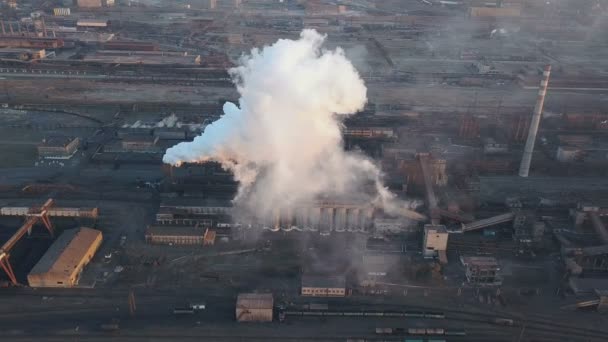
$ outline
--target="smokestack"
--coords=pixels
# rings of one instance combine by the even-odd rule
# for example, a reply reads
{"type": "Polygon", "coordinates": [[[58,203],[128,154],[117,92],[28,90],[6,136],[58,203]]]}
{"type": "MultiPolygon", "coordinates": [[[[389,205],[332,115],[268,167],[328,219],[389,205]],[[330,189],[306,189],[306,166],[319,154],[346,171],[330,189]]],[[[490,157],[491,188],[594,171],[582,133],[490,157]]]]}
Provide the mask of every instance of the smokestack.
{"type": "Polygon", "coordinates": [[[529,172],[532,157],[534,149],[535,142],[540,121],[550,74],[551,66],[547,65],[544,70],[542,79],[540,85],[538,95],[528,133],[528,137],[525,146],[520,166],[519,173],[519,177],[527,177],[529,172]]]}

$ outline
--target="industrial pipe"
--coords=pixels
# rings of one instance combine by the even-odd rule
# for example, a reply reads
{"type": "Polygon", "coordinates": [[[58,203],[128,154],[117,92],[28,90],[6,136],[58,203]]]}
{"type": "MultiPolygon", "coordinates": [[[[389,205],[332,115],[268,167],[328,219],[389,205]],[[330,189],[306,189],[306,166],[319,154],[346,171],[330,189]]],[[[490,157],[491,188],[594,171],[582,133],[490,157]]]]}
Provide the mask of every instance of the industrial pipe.
{"type": "Polygon", "coordinates": [[[532,157],[536,138],[541,117],[548,83],[551,69],[551,65],[547,65],[544,70],[542,79],[540,85],[538,95],[533,114],[529,128],[528,134],[520,166],[519,173],[519,177],[528,177],[532,157]]]}

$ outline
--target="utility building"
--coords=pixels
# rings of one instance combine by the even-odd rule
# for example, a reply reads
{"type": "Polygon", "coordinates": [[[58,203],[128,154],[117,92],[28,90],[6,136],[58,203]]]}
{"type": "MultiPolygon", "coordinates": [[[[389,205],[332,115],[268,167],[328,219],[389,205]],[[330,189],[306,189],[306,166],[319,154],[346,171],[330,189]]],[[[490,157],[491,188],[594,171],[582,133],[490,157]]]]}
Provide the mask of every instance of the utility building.
{"type": "Polygon", "coordinates": [[[84,267],[89,263],[102,243],[102,232],[91,228],[82,227],[82,228],[66,230],[62,233],[33,268],[28,275],[28,282],[31,287],[71,287],[77,284],[84,267]]]}

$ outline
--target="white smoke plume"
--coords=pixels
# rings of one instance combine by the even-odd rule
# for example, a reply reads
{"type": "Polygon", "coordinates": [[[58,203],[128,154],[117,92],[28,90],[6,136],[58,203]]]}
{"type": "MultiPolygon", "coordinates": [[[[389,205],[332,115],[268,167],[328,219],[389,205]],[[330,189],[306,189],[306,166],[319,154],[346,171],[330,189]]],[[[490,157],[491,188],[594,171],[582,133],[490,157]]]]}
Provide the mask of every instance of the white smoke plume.
{"type": "Polygon", "coordinates": [[[255,213],[265,215],[277,208],[287,208],[308,203],[322,197],[356,199],[368,184],[375,185],[373,195],[385,200],[393,197],[379,182],[381,172],[370,160],[359,154],[344,151],[341,130],[341,117],[361,110],[367,101],[366,88],[358,73],[340,48],[330,51],[322,49],[325,37],[314,30],[304,30],[298,40],[282,39],[270,46],[252,50],[250,55],[242,57],[239,66],[229,70],[241,97],[238,105],[228,102],[223,107],[224,115],[205,129],[204,133],[190,142],[184,142],[169,148],[163,158],[164,163],[176,165],[186,162],[218,161],[226,168],[231,170],[241,185],[235,202],[244,204],[255,213]]]}

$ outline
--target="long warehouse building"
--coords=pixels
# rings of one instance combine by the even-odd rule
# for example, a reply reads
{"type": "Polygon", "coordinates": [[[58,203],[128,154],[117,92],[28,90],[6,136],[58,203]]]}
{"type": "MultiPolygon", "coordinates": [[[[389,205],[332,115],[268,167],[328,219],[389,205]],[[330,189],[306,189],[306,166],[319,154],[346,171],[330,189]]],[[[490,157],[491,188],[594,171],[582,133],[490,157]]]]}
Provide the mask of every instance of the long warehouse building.
{"type": "Polygon", "coordinates": [[[31,287],[72,287],[76,285],[84,268],[91,260],[102,243],[102,231],[90,228],[82,227],[80,228],[67,230],[62,233],[33,268],[28,275],[28,282],[31,287]]]}

